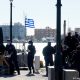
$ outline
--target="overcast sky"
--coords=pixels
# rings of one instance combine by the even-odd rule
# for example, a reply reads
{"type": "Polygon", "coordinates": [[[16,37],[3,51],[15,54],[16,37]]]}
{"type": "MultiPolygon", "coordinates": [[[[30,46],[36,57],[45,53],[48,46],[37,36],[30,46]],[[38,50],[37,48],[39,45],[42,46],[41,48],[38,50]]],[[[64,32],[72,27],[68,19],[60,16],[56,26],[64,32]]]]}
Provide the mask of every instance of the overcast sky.
{"type": "MultiPolygon", "coordinates": [[[[24,26],[24,17],[27,16],[27,18],[31,18],[34,19],[35,23],[35,28],[44,28],[48,26],[52,28],[56,28],[56,6],[57,0],[13,0],[13,25],[16,22],[21,22],[24,26]]],[[[65,19],[67,22],[67,28],[70,27],[73,29],[76,27],[80,27],[80,0],[61,0],[62,5],[61,10],[62,8],[62,15],[61,13],[62,17],[61,22],[62,22],[61,26],[63,27],[63,23],[65,19]]],[[[10,22],[10,1],[8,0],[0,0],[0,25],[5,24],[9,24],[10,22]]]]}

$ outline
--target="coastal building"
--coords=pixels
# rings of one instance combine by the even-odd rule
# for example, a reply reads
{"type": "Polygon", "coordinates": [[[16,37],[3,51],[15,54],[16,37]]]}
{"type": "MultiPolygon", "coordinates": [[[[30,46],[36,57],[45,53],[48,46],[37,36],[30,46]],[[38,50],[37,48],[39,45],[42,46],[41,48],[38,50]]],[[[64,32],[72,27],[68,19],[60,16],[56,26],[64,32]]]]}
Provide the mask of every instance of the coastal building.
{"type": "Polygon", "coordinates": [[[44,28],[46,29],[35,29],[35,35],[34,35],[36,40],[39,41],[54,41],[55,39],[56,34],[56,30],[49,27],[44,28]]]}
{"type": "MultiPolygon", "coordinates": [[[[19,23],[15,23],[12,27],[12,37],[13,41],[16,40],[24,40],[26,36],[26,30],[24,25],[23,27],[23,25],[19,23]]],[[[1,28],[2,26],[3,34],[3,38],[5,42],[7,40],[10,39],[10,26],[8,25],[0,25],[1,28]]]]}
{"type": "Polygon", "coordinates": [[[75,32],[78,32],[80,36],[80,28],[75,28],[75,32]]]}

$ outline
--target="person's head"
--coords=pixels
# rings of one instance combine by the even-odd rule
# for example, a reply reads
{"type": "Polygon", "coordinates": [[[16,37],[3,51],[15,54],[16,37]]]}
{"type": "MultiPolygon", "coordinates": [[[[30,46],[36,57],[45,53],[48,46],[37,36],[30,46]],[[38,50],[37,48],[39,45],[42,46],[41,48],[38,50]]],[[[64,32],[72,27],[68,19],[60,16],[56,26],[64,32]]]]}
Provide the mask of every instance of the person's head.
{"type": "Polygon", "coordinates": [[[28,43],[31,45],[33,45],[33,43],[31,39],[28,43]]]}
{"type": "Polygon", "coordinates": [[[78,33],[76,32],[75,31],[75,36],[78,37],[78,33]]]}
{"type": "Polygon", "coordinates": [[[71,32],[70,33],[69,31],[68,36],[71,36],[71,32]]]}
{"type": "Polygon", "coordinates": [[[48,42],[48,46],[51,46],[51,42],[48,42]]]}
{"type": "Polygon", "coordinates": [[[11,44],[11,41],[9,40],[7,40],[7,44],[11,44]]]}

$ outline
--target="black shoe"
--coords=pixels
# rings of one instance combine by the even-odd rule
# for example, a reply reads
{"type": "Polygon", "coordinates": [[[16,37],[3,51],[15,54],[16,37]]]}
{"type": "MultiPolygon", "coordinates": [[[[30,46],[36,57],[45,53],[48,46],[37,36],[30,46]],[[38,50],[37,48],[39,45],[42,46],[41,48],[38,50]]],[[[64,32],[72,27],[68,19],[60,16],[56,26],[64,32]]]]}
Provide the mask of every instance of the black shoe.
{"type": "Polygon", "coordinates": [[[47,73],[45,76],[48,77],[47,73]]]}
{"type": "Polygon", "coordinates": [[[20,75],[20,73],[17,74],[20,75]]]}
{"type": "Polygon", "coordinates": [[[12,72],[10,72],[9,75],[14,75],[14,73],[12,72]]]}
{"type": "Polygon", "coordinates": [[[27,73],[30,74],[31,74],[31,72],[27,73]]]}
{"type": "Polygon", "coordinates": [[[43,75],[43,77],[48,77],[48,75],[43,75]]]}
{"type": "Polygon", "coordinates": [[[47,72],[45,76],[48,77],[48,73],[47,72]]]}

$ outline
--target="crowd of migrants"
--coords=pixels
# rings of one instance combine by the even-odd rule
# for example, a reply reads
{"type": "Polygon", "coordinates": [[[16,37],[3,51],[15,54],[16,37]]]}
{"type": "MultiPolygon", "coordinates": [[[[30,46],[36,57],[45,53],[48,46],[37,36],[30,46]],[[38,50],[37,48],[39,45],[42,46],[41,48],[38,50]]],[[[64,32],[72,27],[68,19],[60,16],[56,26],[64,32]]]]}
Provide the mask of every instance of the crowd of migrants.
{"type": "MultiPolygon", "coordinates": [[[[61,44],[61,48],[62,62],[63,64],[62,65],[64,69],[75,69],[79,71],[80,74],[80,37],[76,31],[74,35],[73,35],[69,32],[67,36],[65,38],[61,44]]],[[[12,74],[10,75],[14,74],[14,70],[16,69],[19,76],[20,74],[20,72],[17,59],[17,52],[14,46],[10,41],[9,39],[7,46],[6,44],[6,48],[3,44],[4,43],[0,43],[0,76],[2,73],[2,69],[3,71],[5,67],[5,70],[7,67],[8,71],[6,71],[10,73],[8,74],[12,74]],[[7,58],[8,56],[8,60],[7,58]]],[[[52,66],[54,65],[53,58],[53,54],[56,55],[56,44],[55,46],[51,46],[51,42],[48,42],[46,46],[43,48],[42,53],[44,57],[45,63],[46,72],[46,76],[48,76],[48,66],[52,66]]],[[[27,48],[27,54],[28,52],[27,56],[28,62],[27,61],[28,65],[29,73],[27,74],[32,74],[32,73],[34,74],[35,73],[34,64],[33,66],[34,58],[36,51],[35,46],[34,46],[32,41],[29,41],[28,44],[29,44],[27,48]]]]}
{"type": "MultiPolygon", "coordinates": [[[[68,33],[68,35],[65,37],[65,39],[64,39],[64,43],[62,44],[62,62],[63,62],[63,68],[67,68],[68,69],[69,68],[69,69],[75,69],[78,70],[79,72],[80,73],[80,37],[79,34],[76,31],[74,35],[71,34],[71,32],[68,33]]],[[[80,74],[79,75],[80,75],[80,74]]]]}

